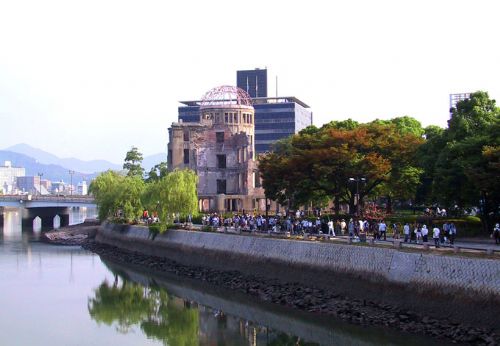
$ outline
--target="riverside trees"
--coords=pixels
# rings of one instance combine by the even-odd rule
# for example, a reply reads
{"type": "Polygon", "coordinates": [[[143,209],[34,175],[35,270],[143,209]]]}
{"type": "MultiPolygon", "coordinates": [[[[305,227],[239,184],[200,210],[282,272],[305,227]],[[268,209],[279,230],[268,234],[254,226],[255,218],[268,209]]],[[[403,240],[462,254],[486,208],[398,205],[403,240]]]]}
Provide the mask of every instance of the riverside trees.
{"type": "Polygon", "coordinates": [[[417,120],[409,117],[401,117],[389,120],[377,120],[362,125],[352,120],[333,121],[320,128],[310,126],[296,135],[276,143],[274,151],[261,157],[259,167],[267,197],[274,199],[284,205],[295,207],[312,203],[318,206],[333,198],[337,211],[339,203],[348,203],[354,211],[354,197],[358,188],[361,202],[366,197],[385,197],[389,210],[393,199],[410,200],[429,205],[438,204],[448,210],[456,209],[457,213],[467,208],[477,207],[485,230],[491,230],[492,223],[500,218],[500,110],[486,92],[480,91],[472,94],[469,99],[458,102],[445,130],[434,125],[423,128],[417,120]],[[355,182],[349,184],[349,177],[355,182]]]}
{"type": "Polygon", "coordinates": [[[448,123],[448,128],[443,130],[427,129],[428,137],[419,154],[419,159],[425,171],[425,182],[426,188],[422,190],[420,198],[424,200],[435,200],[448,208],[453,207],[458,210],[470,207],[478,207],[483,227],[485,231],[491,230],[494,221],[500,218],[500,110],[486,92],[480,91],[471,94],[469,99],[458,102],[455,108],[451,109],[452,115],[448,123]]]}
{"type": "MultiPolygon", "coordinates": [[[[175,170],[171,173],[167,172],[165,163],[160,163],[153,168],[145,180],[142,176],[143,170],[141,166],[142,156],[137,150],[137,148],[133,148],[135,160],[129,168],[127,175],[112,171],[103,172],[94,179],[90,185],[89,191],[94,195],[99,212],[99,219],[104,221],[108,218],[120,216],[126,222],[131,222],[140,218],[144,209],[158,212],[160,231],[164,231],[173,220],[174,214],[184,218],[188,215],[196,215],[198,211],[197,190],[196,190],[198,179],[195,173],[190,170],[175,170]]],[[[126,161],[131,158],[128,152],[126,161]]]]}
{"type": "Polygon", "coordinates": [[[416,175],[418,180],[419,170],[414,164],[414,156],[423,139],[404,127],[398,127],[398,123],[408,123],[399,118],[387,123],[376,121],[365,124],[359,124],[351,120],[330,123],[320,128],[310,127],[291,137],[278,143],[274,152],[261,157],[259,167],[267,196],[280,202],[295,207],[305,204],[323,202],[333,197],[337,209],[340,202],[349,204],[354,211],[355,195],[359,192],[360,200],[384,185],[395,186],[404,182],[413,184],[415,180],[408,177],[416,175]],[[367,184],[359,184],[359,178],[364,178],[367,184]],[[350,184],[350,179],[358,180],[358,184],[350,184]]]}

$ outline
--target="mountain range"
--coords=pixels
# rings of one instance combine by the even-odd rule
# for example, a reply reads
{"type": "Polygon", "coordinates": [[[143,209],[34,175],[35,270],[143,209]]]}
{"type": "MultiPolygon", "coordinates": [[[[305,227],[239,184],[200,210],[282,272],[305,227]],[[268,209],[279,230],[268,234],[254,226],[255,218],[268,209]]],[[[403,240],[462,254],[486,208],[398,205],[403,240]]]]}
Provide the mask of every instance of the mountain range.
{"type": "MultiPolygon", "coordinates": [[[[121,170],[123,166],[104,160],[94,160],[86,161],[75,158],[60,158],[50,153],[23,143],[12,146],[0,151],[0,165],[4,165],[4,161],[11,161],[13,166],[18,167],[25,167],[27,176],[33,176],[43,172],[43,178],[54,181],[62,180],[67,182],[71,178],[69,171],[75,171],[73,178],[74,183],[81,180],[89,180],[95,177],[98,173],[109,169],[116,170],[121,170]]],[[[166,153],[160,153],[144,157],[142,165],[147,173],[154,165],[167,160],[166,153]]]]}

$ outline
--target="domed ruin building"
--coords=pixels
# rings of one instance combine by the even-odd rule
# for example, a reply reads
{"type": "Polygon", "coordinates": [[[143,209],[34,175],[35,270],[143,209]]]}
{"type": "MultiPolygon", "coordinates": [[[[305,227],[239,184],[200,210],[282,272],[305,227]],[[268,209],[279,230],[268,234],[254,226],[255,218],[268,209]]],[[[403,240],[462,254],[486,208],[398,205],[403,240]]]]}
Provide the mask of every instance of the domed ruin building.
{"type": "Polygon", "coordinates": [[[250,96],[242,89],[232,86],[219,86],[206,93],[200,103],[199,122],[183,122],[173,123],[169,129],[168,164],[170,170],[177,169],[189,168],[195,171],[199,177],[198,192],[200,211],[221,212],[229,211],[248,212],[265,212],[265,200],[264,191],[260,185],[260,180],[255,159],[254,110],[250,96]]]}

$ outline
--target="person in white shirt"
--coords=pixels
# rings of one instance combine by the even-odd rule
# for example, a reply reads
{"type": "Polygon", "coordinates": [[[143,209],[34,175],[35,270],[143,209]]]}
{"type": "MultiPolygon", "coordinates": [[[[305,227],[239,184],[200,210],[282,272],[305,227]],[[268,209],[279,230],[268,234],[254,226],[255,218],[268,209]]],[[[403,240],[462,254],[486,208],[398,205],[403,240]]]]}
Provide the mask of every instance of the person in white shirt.
{"type": "Polygon", "coordinates": [[[427,243],[428,241],[428,236],[429,230],[428,230],[426,225],[424,225],[426,224],[422,225],[421,233],[422,233],[423,242],[427,243]]]}
{"type": "Polygon", "coordinates": [[[333,222],[334,221],[330,220],[328,222],[328,234],[334,236],[334,237],[336,236],[335,233],[334,229],[333,222]]]}
{"type": "Polygon", "coordinates": [[[440,229],[439,229],[436,224],[433,229],[433,239],[435,243],[435,247],[438,248],[440,247],[440,229]]]}
{"type": "Polygon", "coordinates": [[[408,242],[410,239],[410,227],[408,223],[405,223],[405,224],[403,228],[404,238],[404,242],[408,242]]]}
{"type": "Polygon", "coordinates": [[[383,236],[384,238],[384,242],[386,239],[386,234],[387,226],[384,221],[383,219],[379,224],[378,226],[379,230],[379,239],[383,236]]]}

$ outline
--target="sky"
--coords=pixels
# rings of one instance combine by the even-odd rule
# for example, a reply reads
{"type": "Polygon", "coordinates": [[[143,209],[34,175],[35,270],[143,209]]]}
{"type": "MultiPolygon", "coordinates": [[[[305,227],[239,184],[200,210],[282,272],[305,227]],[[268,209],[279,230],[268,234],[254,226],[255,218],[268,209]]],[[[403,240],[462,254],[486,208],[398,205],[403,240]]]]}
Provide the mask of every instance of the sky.
{"type": "Polygon", "coordinates": [[[276,75],[279,81],[278,96],[295,96],[311,106],[315,125],[350,118],[363,122],[406,115],[414,117],[425,126],[432,124],[445,127],[449,116],[449,94],[482,90],[500,102],[500,1],[423,0],[413,1],[364,0],[338,1],[216,1],[127,1],[123,0],[49,1],[0,0],[0,149],[19,143],[26,143],[62,157],[75,157],[86,160],[102,158],[120,164],[130,148],[136,145],[145,156],[166,151],[168,126],[177,119],[178,100],[200,99],[205,92],[218,85],[235,85],[237,69],[268,68],[268,93],[274,97],[276,75]]]}

